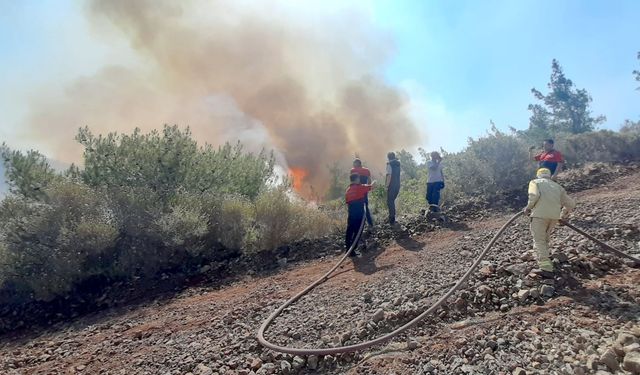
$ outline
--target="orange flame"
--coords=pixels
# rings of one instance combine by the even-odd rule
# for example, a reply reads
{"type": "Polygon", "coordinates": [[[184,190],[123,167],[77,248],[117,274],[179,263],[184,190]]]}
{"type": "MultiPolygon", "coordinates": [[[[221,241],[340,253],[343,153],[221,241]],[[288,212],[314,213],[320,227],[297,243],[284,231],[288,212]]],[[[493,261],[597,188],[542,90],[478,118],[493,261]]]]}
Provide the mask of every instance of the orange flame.
{"type": "Polygon", "coordinates": [[[301,192],[303,185],[304,182],[308,174],[308,171],[303,168],[299,167],[292,167],[289,171],[290,177],[291,175],[292,185],[293,189],[298,192],[301,192]]]}

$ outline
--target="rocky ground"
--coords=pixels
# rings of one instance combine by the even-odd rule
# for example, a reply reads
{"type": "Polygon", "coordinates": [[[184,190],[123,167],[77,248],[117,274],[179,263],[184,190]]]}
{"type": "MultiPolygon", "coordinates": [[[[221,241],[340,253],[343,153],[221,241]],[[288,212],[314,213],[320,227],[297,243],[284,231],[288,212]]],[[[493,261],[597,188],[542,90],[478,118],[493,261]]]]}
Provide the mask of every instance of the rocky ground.
{"type": "MultiPolygon", "coordinates": [[[[526,219],[522,218],[503,236],[465,286],[433,315],[386,345],[351,354],[319,357],[294,357],[263,349],[255,339],[256,330],[264,319],[285,300],[323,274],[339,259],[337,248],[321,258],[286,264],[281,260],[279,270],[268,275],[256,273],[224,287],[208,285],[183,290],[179,295],[133,306],[117,308],[56,325],[48,329],[5,336],[0,341],[0,372],[10,374],[36,373],[135,374],[281,374],[306,373],[331,374],[640,374],[640,270],[617,258],[600,252],[595,245],[561,226],[554,234],[554,259],[558,271],[552,280],[541,279],[528,272],[535,266],[526,219]]],[[[509,215],[476,210],[473,221],[459,221],[457,212],[450,212],[451,222],[443,223],[434,218],[414,219],[397,229],[381,228],[368,236],[368,247],[360,257],[348,261],[335,275],[285,312],[267,332],[267,339],[279,344],[302,347],[326,347],[359,342],[386,334],[421,313],[446,292],[465,271],[509,215]]],[[[598,183],[613,182],[574,194],[580,204],[571,222],[624,251],[640,257],[640,174],[637,170],[629,174],[584,170],[565,182],[574,192],[598,183]]]]}

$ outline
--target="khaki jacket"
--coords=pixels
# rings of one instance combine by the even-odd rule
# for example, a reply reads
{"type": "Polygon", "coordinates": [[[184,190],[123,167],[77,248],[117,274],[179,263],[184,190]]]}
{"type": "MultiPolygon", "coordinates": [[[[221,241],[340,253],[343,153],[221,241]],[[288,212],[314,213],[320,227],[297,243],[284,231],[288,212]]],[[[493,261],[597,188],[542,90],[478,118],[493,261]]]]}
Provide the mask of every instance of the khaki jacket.
{"type": "Polygon", "coordinates": [[[528,194],[529,198],[527,208],[532,209],[531,217],[546,219],[560,219],[562,214],[562,208],[569,212],[575,208],[576,204],[574,200],[568,196],[564,188],[557,183],[549,179],[541,178],[530,181],[528,189],[528,194]]]}

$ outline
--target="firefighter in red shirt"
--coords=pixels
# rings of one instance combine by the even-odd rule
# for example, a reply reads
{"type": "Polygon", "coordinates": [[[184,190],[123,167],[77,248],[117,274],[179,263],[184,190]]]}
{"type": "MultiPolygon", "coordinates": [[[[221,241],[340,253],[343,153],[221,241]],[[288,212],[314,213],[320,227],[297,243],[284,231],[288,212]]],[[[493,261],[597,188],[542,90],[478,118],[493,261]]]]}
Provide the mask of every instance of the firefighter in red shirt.
{"type": "MultiPolygon", "coordinates": [[[[360,183],[364,185],[371,183],[371,174],[369,168],[362,167],[362,163],[360,159],[356,158],[353,162],[353,167],[350,172],[351,175],[355,174],[359,175],[360,179],[360,183]]],[[[373,226],[373,222],[371,214],[368,205],[368,195],[366,195],[364,205],[365,203],[365,210],[367,222],[370,228],[373,226]]]]}
{"type": "Polygon", "coordinates": [[[538,168],[546,168],[550,170],[552,175],[551,179],[555,180],[559,172],[562,170],[564,163],[563,155],[558,151],[554,149],[554,143],[553,139],[546,139],[543,143],[543,151],[540,153],[534,156],[533,153],[535,146],[532,146],[529,150],[529,155],[533,160],[538,162],[538,168]]]}
{"type": "MultiPolygon", "coordinates": [[[[370,184],[360,184],[360,176],[357,174],[350,174],[350,181],[351,183],[345,194],[345,200],[348,207],[348,217],[345,242],[347,251],[353,244],[358,234],[359,229],[365,214],[365,201],[367,194],[372,188],[375,183],[370,184]]],[[[351,251],[350,256],[356,256],[355,251],[351,251]]]]}

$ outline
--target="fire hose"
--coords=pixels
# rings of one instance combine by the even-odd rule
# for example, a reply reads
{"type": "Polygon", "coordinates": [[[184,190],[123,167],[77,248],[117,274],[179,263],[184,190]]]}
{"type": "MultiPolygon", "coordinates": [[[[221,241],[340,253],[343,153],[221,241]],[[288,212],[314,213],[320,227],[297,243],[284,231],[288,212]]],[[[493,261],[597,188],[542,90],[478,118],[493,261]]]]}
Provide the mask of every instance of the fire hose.
{"type": "MultiPolygon", "coordinates": [[[[364,227],[365,217],[362,221],[355,240],[348,250],[332,268],[320,278],[292,297],[279,307],[263,322],[258,331],[257,336],[259,343],[265,347],[275,351],[295,355],[330,355],[357,351],[386,342],[418,324],[422,320],[434,312],[457,290],[466,282],[504,231],[518,218],[524,213],[518,212],[509,219],[499,230],[485,247],[468,270],[456,283],[453,287],[429,308],[405,324],[391,332],[375,339],[351,345],[327,348],[298,348],[276,345],[266,340],[264,336],[265,331],[276,318],[288,307],[319,285],[325,282],[329,277],[355,249],[361,236],[364,227]]],[[[640,265],[640,259],[634,257],[624,253],[600,241],[565,221],[561,219],[560,223],[595,242],[611,253],[634,261],[636,265],[640,265]]]]}

